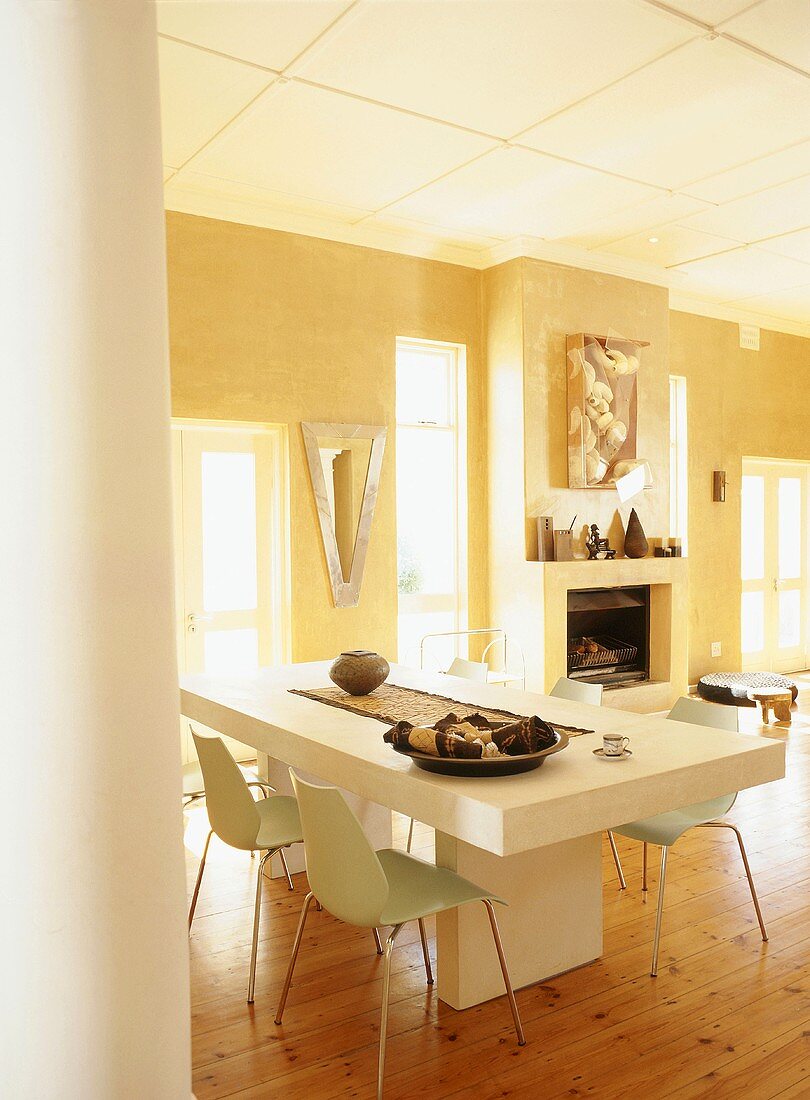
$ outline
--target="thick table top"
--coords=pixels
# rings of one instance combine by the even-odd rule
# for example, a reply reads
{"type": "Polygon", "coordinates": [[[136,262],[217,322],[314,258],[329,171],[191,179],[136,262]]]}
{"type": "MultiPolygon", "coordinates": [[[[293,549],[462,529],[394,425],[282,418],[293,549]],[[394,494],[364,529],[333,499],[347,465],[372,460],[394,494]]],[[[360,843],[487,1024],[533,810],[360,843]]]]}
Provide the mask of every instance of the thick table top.
{"type": "Polygon", "coordinates": [[[453,778],[424,772],[383,742],[384,723],[290,693],[288,689],[329,686],[328,661],[266,668],[240,676],[192,675],[181,679],[181,711],[188,718],[363,797],[411,816],[459,839],[499,855],[509,855],[577,837],[783,777],[785,749],[780,741],[614,710],[392,665],[389,682],[455,698],[462,702],[527,715],[536,714],[548,721],[592,729],[596,732],[572,738],[568,747],[533,772],[498,778],[453,778]],[[606,732],[628,735],[633,757],[608,762],[592,755],[606,732]]]}

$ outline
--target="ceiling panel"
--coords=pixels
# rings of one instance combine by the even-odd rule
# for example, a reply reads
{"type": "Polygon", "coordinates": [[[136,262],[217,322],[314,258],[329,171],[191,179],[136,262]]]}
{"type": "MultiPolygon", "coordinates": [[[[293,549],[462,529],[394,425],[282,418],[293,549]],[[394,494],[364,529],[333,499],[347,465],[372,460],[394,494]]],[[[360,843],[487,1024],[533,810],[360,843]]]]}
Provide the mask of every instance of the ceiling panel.
{"type": "Polygon", "coordinates": [[[171,167],[179,167],[254,97],[272,79],[268,75],[240,64],[177,43],[161,40],[159,44],[160,86],[164,164],[171,167]]]}
{"type": "Polygon", "coordinates": [[[685,219],[684,224],[692,228],[725,236],[744,242],[749,242],[803,228],[810,223],[810,174],[798,179],[701,212],[685,219]]]}
{"type": "Polygon", "coordinates": [[[709,25],[716,26],[749,6],[757,0],[667,0],[668,6],[693,17],[709,25]]]}
{"type": "Polygon", "coordinates": [[[599,248],[610,243],[692,214],[706,208],[709,204],[687,196],[678,194],[658,193],[655,197],[637,205],[625,208],[601,218],[594,218],[587,221],[583,230],[566,238],[567,243],[590,249],[599,248]]]}
{"type": "Polygon", "coordinates": [[[714,203],[726,202],[810,173],[810,141],[803,141],[771,155],[755,159],[738,167],[689,185],[689,193],[714,203]]]}
{"type": "Polygon", "coordinates": [[[275,69],[282,69],[303,50],[335,19],[351,5],[347,0],[229,0],[160,0],[156,5],[159,32],[275,69]]]}
{"type": "Polygon", "coordinates": [[[547,238],[557,238],[574,232],[588,220],[649,198],[655,193],[649,188],[517,148],[501,148],[391,207],[392,213],[430,222],[497,236],[530,235],[547,238]]]}
{"type": "Polygon", "coordinates": [[[191,190],[209,195],[229,204],[238,204],[258,210],[265,208],[272,211],[293,213],[351,224],[368,215],[371,211],[358,207],[326,202],[249,185],[233,180],[209,175],[186,168],[176,175],[166,187],[167,203],[170,207],[173,196],[191,190]]]}
{"type": "Polygon", "coordinates": [[[810,73],[810,0],[764,0],[730,21],[723,27],[724,31],[810,73]]]}
{"type": "MultiPolygon", "coordinates": [[[[776,292],[810,284],[810,265],[785,257],[772,254],[753,247],[745,247],[734,251],[685,264],[675,269],[686,275],[689,285],[697,292],[720,298],[727,301],[759,294],[776,292]]],[[[687,293],[687,282],[681,288],[687,293]]]]}
{"type": "Polygon", "coordinates": [[[763,243],[760,247],[767,251],[776,253],[796,259],[810,264],[810,228],[775,238],[763,243]]]}
{"type": "Polygon", "coordinates": [[[720,40],[700,40],[686,45],[581,104],[532,129],[520,138],[523,144],[674,189],[704,177],[810,137],[810,81],[720,40]]]}
{"type": "Polygon", "coordinates": [[[691,37],[696,31],[678,20],[627,0],[508,0],[460,0],[430,3],[371,0],[360,5],[325,42],[291,70],[307,78],[506,138],[614,80],[691,37]]]}
{"type": "Polygon", "coordinates": [[[347,97],[290,82],[274,88],[192,163],[196,171],[307,198],[371,209],[376,209],[494,146],[490,140],[347,97]]]}
{"type": "Polygon", "coordinates": [[[416,237],[431,237],[437,241],[457,247],[470,247],[487,248],[499,243],[502,238],[441,226],[431,225],[418,221],[397,216],[385,211],[383,213],[369,217],[361,224],[368,227],[394,231],[403,235],[412,235],[416,237]]]}
{"type": "Polygon", "coordinates": [[[702,233],[675,225],[670,225],[648,232],[640,233],[605,246],[601,251],[667,267],[726,251],[737,246],[725,238],[702,233]]]}
{"type": "Polygon", "coordinates": [[[744,308],[778,318],[806,323],[810,317],[810,284],[803,287],[738,300],[733,303],[737,308],[744,308]]]}

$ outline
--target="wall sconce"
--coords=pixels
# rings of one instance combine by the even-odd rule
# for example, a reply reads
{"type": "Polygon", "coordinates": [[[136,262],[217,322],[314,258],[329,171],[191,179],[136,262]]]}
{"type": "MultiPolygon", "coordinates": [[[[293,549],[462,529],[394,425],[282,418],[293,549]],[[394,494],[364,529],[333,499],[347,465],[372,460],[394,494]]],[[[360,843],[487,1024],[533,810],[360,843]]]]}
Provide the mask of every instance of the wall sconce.
{"type": "Polygon", "coordinates": [[[726,472],[721,470],[715,470],[713,473],[713,483],[712,500],[715,502],[725,502],[726,496],[726,472]]]}

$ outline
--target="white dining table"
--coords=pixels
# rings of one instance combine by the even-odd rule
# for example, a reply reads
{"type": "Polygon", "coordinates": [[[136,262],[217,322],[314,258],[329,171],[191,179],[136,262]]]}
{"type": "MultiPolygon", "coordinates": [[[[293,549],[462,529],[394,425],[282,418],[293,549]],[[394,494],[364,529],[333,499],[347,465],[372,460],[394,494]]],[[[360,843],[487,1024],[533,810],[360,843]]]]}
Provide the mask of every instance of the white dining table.
{"type": "MultiPolygon", "coordinates": [[[[390,846],[392,809],[414,818],[436,830],[436,861],[504,898],[509,908],[499,909],[499,921],[515,988],[520,988],[593,961],[602,953],[602,832],[630,821],[778,779],[784,776],[785,750],[781,741],[619,711],[392,665],[389,682],[446,696],[464,703],[528,715],[589,730],[532,772],[497,778],[455,778],[424,772],[383,741],[384,723],[290,692],[329,686],[328,661],[264,668],[242,675],[189,675],[181,679],[181,711],[189,720],[253,747],[268,757],[270,782],[289,792],[288,766],[345,790],[376,847],[390,846]],[[593,755],[607,732],[627,735],[632,755],[614,762],[593,755]]],[[[464,1009],[504,993],[484,907],[469,905],[438,916],[436,945],[438,996],[455,1009],[464,1009]]]]}

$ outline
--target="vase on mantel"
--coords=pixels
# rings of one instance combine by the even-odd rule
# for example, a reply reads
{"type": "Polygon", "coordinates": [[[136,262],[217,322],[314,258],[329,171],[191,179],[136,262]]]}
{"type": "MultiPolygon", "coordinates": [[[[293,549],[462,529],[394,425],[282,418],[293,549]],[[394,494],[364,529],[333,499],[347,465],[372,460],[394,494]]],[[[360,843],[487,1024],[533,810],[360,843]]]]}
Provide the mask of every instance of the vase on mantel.
{"type": "Polygon", "coordinates": [[[625,556],[629,558],[641,558],[647,556],[649,547],[648,541],[636,511],[632,508],[627,524],[624,547],[625,556]]]}

